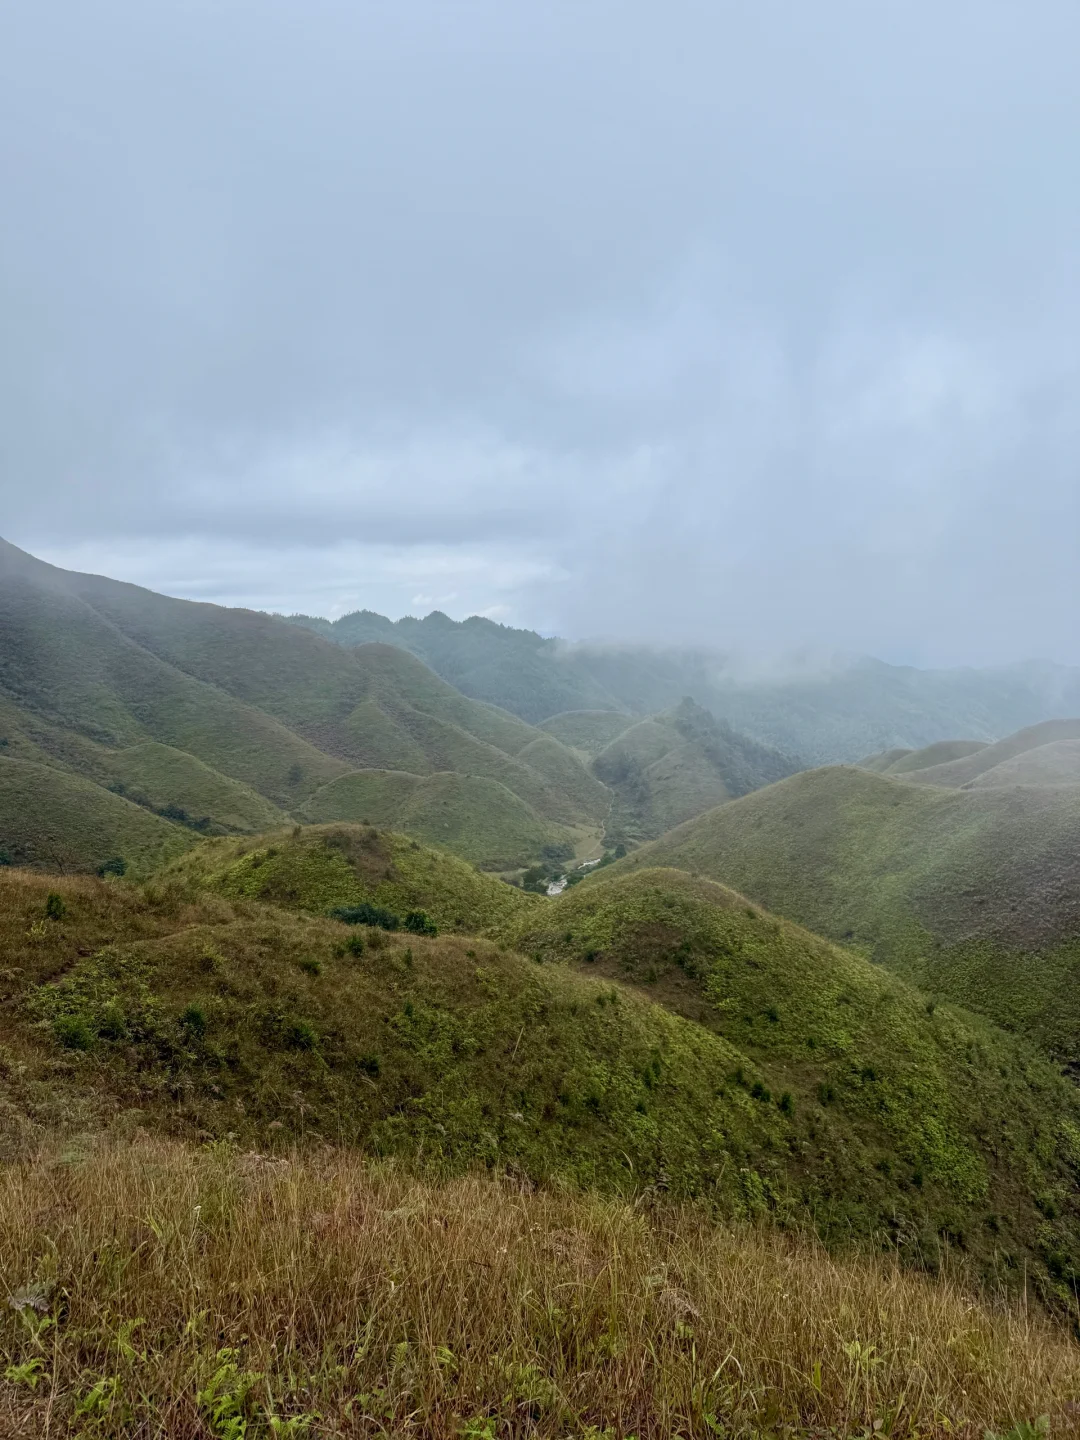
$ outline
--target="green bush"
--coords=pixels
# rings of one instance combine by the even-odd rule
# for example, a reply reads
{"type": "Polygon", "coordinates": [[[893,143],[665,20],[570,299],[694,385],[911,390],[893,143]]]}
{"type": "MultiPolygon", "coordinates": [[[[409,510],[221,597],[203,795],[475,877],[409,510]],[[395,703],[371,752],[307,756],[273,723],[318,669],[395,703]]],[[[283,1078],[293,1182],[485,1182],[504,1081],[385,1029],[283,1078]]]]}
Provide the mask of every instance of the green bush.
{"type": "Polygon", "coordinates": [[[95,1040],[94,1032],[85,1017],[81,1015],[64,1015],[56,1018],[54,1022],[54,1033],[61,1044],[70,1049],[84,1051],[91,1050],[95,1040]]]}
{"type": "Polygon", "coordinates": [[[124,877],[128,868],[126,860],[118,856],[104,861],[98,868],[97,873],[99,877],[113,876],[124,877]]]}
{"type": "Polygon", "coordinates": [[[283,1037],[286,1044],[289,1048],[301,1050],[313,1050],[317,1048],[318,1042],[318,1035],[313,1026],[307,1020],[299,1019],[293,1021],[285,1026],[283,1037]]]}
{"type": "Polygon", "coordinates": [[[50,892],[46,898],[45,913],[47,918],[58,922],[66,913],[66,905],[61,895],[55,892],[50,892]]]}
{"type": "Polygon", "coordinates": [[[401,918],[391,910],[365,902],[353,906],[337,907],[329,911],[330,917],[349,925],[362,925],[376,927],[391,931],[397,931],[401,925],[401,918]]]}
{"type": "Polygon", "coordinates": [[[207,1018],[204,1010],[197,1003],[190,1003],[180,1017],[180,1025],[192,1038],[201,1039],[205,1034],[207,1027],[207,1018]]]}
{"type": "Polygon", "coordinates": [[[404,920],[404,928],[411,933],[421,935],[434,936],[438,934],[437,927],[424,910],[415,910],[407,913],[404,920]]]}

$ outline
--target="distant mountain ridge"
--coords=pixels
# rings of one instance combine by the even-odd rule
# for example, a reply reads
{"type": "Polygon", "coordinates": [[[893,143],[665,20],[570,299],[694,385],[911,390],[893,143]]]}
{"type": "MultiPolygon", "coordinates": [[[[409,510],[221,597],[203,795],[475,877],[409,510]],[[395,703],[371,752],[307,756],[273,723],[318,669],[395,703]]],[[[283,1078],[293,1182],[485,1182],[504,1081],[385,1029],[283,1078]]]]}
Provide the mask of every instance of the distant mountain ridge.
{"type": "MultiPolygon", "coordinates": [[[[569,726],[568,739],[598,741],[583,748],[486,701],[469,698],[408,649],[376,639],[348,648],[267,614],[179,600],[106,578],[62,571],[0,541],[0,862],[83,869],[121,860],[144,873],[193,844],[198,835],[261,832],[290,822],[372,822],[448,848],[484,868],[506,870],[598,851],[616,799],[597,754],[630,720],[608,709],[569,726]]],[[[653,769],[641,793],[619,792],[621,831],[639,838],[794,767],[700,711],[695,744],[669,725],[661,752],[674,752],[666,771],[653,769]]]]}
{"type": "Polygon", "coordinates": [[[893,748],[916,749],[963,734],[988,742],[1059,715],[1080,713],[1080,669],[1037,660],[988,669],[920,670],[863,658],[815,675],[741,680],[724,655],[701,650],[569,643],[474,616],[458,623],[437,610],[424,618],[393,621],[367,610],[332,621],[306,616],[288,616],[289,623],[310,629],[345,646],[376,641],[409,650],[466,695],[498,705],[537,725],[565,712],[615,712],[638,718],[670,710],[687,696],[747,736],[811,764],[856,763],[864,756],[893,748]]]}
{"type": "MultiPolygon", "coordinates": [[[[507,712],[470,700],[398,647],[374,644],[351,652],[266,615],[177,600],[104,578],[58,570],[0,541],[0,845],[9,860],[79,868],[118,856],[147,869],[193,842],[198,833],[261,829],[290,818],[368,819],[348,812],[339,792],[333,805],[319,801],[324,788],[357,772],[406,774],[418,781],[451,771],[468,778],[466,853],[490,865],[523,863],[550,845],[572,848],[579,833],[598,832],[610,803],[609,793],[571,750],[507,712]],[[483,811],[502,797],[514,813],[510,830],[483,811]],[[510,843],[511,853],[483,849],[487,834],[510,843]]],[[[456,794],[442,793],[435,803],[448,806],[445,828],[452,845],[463,821],[456,794]]],[[[429,839],[439,827],[429,808],[424,821],[429,839]]]]}

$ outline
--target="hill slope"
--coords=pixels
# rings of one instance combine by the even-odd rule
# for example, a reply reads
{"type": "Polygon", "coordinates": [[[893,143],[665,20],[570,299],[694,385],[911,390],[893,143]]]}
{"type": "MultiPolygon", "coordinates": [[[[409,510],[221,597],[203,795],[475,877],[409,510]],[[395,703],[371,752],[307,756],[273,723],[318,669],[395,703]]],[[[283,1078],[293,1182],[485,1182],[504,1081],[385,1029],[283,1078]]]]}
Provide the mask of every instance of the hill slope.
{"type": "Polygon", "coordinates": [[[0,755],[0,864],[41,865],[59,871],[95,868],[119,857],[137,874],[147,874],[195,843],[195,836],[189,831],[160,818],[137,805],[79,777],[51,767],[0,755]]]}
{"type": "Polygon", "coordinates": [[[313,823],[340,821],[369,823],[412,835],[428,843],[444,846],[471,862],[490,870],[517,869],[545,852],[568,854],[573,850],[573,832],[543,820],[525,802],[494,780],[448,772],[419,776],[397,771],[368,770],[352,772],[322,788],[300,809],[300,818],[313,823]]]}
{"type": "Polygon", "coordinates": [[[1080,790],[1076,787],[994,787],[951,790],[846,768],[809,771],[700,816],[618,863],[616,870],[667,864],[728,882],[778,913],[859,948],[921,984],[989,1014],[1005,1025],[1022,1025],[1069,1062],[1080,1059],[1080,1003],[1071,999],[1063,1012],[1060,995],[1079,960],[1074,941],[1080,933],[1080,790]]]}
{"type": "Polygon", "coordinates": [[[496,704],[535,724],[566,711],[603,710],[640,717],[666,711],[687,695],[743,733],[812,764],[858,761],[860,756],[892,748],[917,749],[961,734],[989,740],[1061,714],[1080,712],[1080,669],[1035,662],[984,670],[922,671],[866,659],[836,663],[799,675],[747,680],[721,653],[673,648],[571,644],[476,617],[457,623],[437,611],[422,620],[407,618],[394,622],[370,612],[358,612],[334,622],[296,615],[290,620],[347,646],[377,641],[406,648],[468,696],[496,704]]]}
{"type": "MultiPolygon", "coordinates": [[[[490,781],[488,801],[511,795],[508,824],[523,844],[522,807],[539,818],[535,834],[542,847],[559,826],[596,832],[607,811],[610,796],[571,750],[512,715],[466,698],[401,649],[377,645],[350,652],[270,616],[175,600],[106,579],[60,571],[0,542],[0,738],[9,753],[136,794],[159,812],[193,815],[217,829],[260,829],[297,810],[323,786],[358,769],[399,770],[425,777],[449,771],[490,781]]],[[[469,834],[475,797],[462,796],[462,814],[452,817],[451,833],[469,834]]]]}
{"type": "Polygon", "coordinates": [[[986,778],[999,767],[1050,745],[1080,740],[1080,719],[1057,719],[1024,729],[996,743],[980,747],[969,754],[934,764],[928,752],[923,752],[923,763],[905,766],[906,777],[915,783],[960,788],[986,778]]]}
{"type": "Polygon", "coordinates": [[[441,929],[479,935],[542,903],[541,899],[480,871],[457,856],[369,826],[332,824],[298,827],[258,837],[207,841],[161,872],[162,883],[265,902],[309,914],[324,915],[332,909],[370,903],[402,916],[417,909],[426,912],[441,929]]]}
{"type": "MultiPolygon", "coordinates": [[[[0,935],[7,960],[0,1034],[9,1062],[1,1078],[8,1148],[63,1115],[80,1130],[135,1105],[145,1125],[256,1142],[276,1134],[352,1142],[456,1170],[481,1162],[628,1194],[654,1185],[729,1213],[796,1221],[810,1214],[823,1236],[841,1242],[890,1234],[909,1259],[934,1266],[942,1244],[960,1245],[983,1276],[1018,1285],[1026,1272],[1048,1297],[1066,1294],[1080,1260],[1080,1103],[1074,1090],[1022,1042],[960,1014],[928,1010],[899,980],[747,907],[730,894],[662,875],[594,882],[554,906],[539,900],[506,922],[527,934],[541,962],[474,936],[389,935],[245,899],[246,877],[276,860],[267,850],[262,863],[207,891],[183,893],[173,875],[148,888],[0,873],[0,935]],[[647,997],[650,965],[674,970],[690,989],[655,984],[658,1003],[647,997]],[[45,917],[50,889],[65,901],[59,918],[45,917]]],[[[244,842],[206,841],[207,853],[244,842]]]]}
{"type": "Polygon", "coordinates": [[[674,711],[639,722],[624,730],[593,758],[592,770],[612,790],[614,798],[606,829],[608,841],[634,844],[661,833],[708,808],[782,778],[800,768],[795,761],[738,733],[687,698],[674,711]]]}

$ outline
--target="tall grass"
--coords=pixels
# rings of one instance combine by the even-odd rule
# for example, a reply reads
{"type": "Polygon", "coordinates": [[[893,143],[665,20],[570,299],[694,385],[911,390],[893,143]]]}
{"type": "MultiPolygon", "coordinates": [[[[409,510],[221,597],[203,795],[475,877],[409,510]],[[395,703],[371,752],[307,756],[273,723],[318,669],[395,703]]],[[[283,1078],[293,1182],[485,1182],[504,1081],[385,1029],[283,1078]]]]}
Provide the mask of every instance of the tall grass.
{"type": "Polygon", "coordinates": [[[976,1435],[1049,1413],[1056,1434],[1079,1434],[1080,1353],[1065,1333],[1035,1311],[974,1300],[955,1283],[905,1274],[887,1259],[832,1258],[812,1243],[753,1228],[718,1228],[695,1211],[636,1207],[479,1176],[435,1184],[341,1151],[282,1160],[142,1139],[43,1154],[0,1173],[0,1265],[9,1302],[0,1321],[2,1433],[10,1435],[224,1437],[279,1435],[646,1437],[795,1434],[976,1435]]]}

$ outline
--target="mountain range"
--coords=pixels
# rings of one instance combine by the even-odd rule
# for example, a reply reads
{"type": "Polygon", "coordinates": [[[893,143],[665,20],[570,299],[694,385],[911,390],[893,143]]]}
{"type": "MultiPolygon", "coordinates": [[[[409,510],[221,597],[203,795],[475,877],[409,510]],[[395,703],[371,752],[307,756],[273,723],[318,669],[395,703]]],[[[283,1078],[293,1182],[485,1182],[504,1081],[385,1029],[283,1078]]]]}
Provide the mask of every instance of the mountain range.
{"type": "Polygon", "coordinates": [[[495,704],[537,725],[566,711],[609,711],[639,718],[672,709],[687,696],[738,731],[809,765],[855,762],[867,754],[894,748],[918,749],[959,735],[993,741],[1033,723],[1080,712],[1080,669],[1037,660],[987,669],[922,670],[860,658],[790,665],[751,679],[731,656],[706,650],[565,642],[475,616],[458,623],[439,612],[395,622],[369,611],[359,611],[332,622],[307,616],[289,616],[290,623],[313,630],[347,647],[376,641],[409,650],[466,695],[495,704]]]}
{"type": "MultiPolygon", "coordinates": [[[[667,1433],[777,1433],[763,1388],[744,1427],[725,1431],[724,1349],[703,1332],[698,1294],[719,1234],[784,1255],[784,1281],[769,1288],[758,1249],[731,1283],[773,1316],[811,1316],[840,1346],[813,1337],[798,1422],[830,1391],[829,1425],[790,1435],[972,1432],[973,1395],[986,1423],[1065,1410],[1080,1381],[1071,1340],[1080,1253],[1080,720],[1040,714],[1072,681],[1043,667],[930,675],[865,662],[811,680],[736,685],[703,656],[565,646],[481,622],[363,620],[349,629],[173,599],[108,579],[58,570],[0,541],[0,1154],[0,1233],[31,1237],[0,1335],[0,1400],[13,1414],[43,1373],[47,1323],[59,1435],[115,1434],[126,1416],[192,1403],[190,1433],[303,1433],[317,1393],[320,1414],[408,1417],[422,1346],[393,1317],[401,1296],[466,1313],[490,1243],[446,1299],[448,1187],[489,1185],[488,1232],[518,1214],[551,1267],[569,1265],[590,1295],[604,1272],[625,1290],[627,1246],[597,1269],[550,1205],[634,1237],[634,1322],[663,1375],[688,1356],[688,1399],[667,1433]],[[262,1299],[282,1257],[303,1254],[305,1284],[349,1212],[347,1259],[326,1295],[362,1285],[312,1378],[281,1351],[262,1299]],[[357,1280],[356,1243],[375,1223],[362,1197],[372,1175],[401,1189],[390,1208],[410,1256],[439,1256],[422,1275],[388,1253],[371,1262],[387,1306],[380,1393],[355,1393],[370,1285],[357,1280]],[[203,1263],[224,1234],[254,1253],[287,1212],[293,1230],[254,1272],[243,1304],[229,1278],[221,1301],[188,1298],[141,1339],[165,1283],[203,1263]],[[939,1369],[918,1423],[886,1432],[909,1403],[913,1329],[944,1306],[950,1318],[920,1353],[939,1369]],[[146,1378],[178,1334],[192,1351],[176,1376],[146,1378]],[[693,1238],[676,1274],[655,1244],[675,1226],[693,1238]],[[327,1201],[327,1176],[347,1158],[359,1168],[340,1201],[327,1201]],[[239,1370],[251,1334],[265,1337],[259,1372],[239,1370]],[[819,1279],[827,1268],[856,1278],[833,1293],[819,1279]],[[274,1412],[250,1402],[267,1376],[274,1412]],[[858,762],[808,766],[824,749],[858,762]],[[872,1297],[853,1320],[853,1282],[872,1297]],[[117,1215],[139,1193],[120,1244],[117,1215]],[[129,1278],[154,1271],[136,1303],[129,1278]]],[[[550,1436],[575,1433],[536,1358],[542,1334],[573,1369],[606,1374],[623,1353],[609,1311],[583,1350],[565,1279],[541,1302],[495,1275],[502,1318],[440,1433],[492,1437],[494,1413],[525,1433],[549,1405],[550,1436]],[[511,1362],[499,1348],[518,1295],[530,1340],[511,1362]],[[461,1420],[482,1392],[479,1420],[461,1420]]],[[[442,1329],[426,1384],[440,1395],[462,1361],[442,1329]]],[[[771,1387],[785,1394],[792,1347],[785,1342],[771,1387]]]]}

